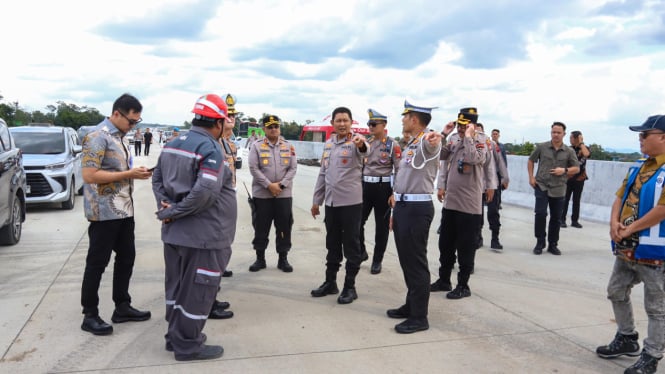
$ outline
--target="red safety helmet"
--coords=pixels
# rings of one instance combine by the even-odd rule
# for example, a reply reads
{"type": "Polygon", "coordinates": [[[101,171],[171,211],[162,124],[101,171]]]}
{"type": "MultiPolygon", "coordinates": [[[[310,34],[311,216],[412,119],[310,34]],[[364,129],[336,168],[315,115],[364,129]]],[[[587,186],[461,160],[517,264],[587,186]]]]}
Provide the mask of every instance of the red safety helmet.
{"type": "Polygon", "coordinates": [[[201,96],[196,102],[192,112],[195,113],[197,118],[200,116],[212,119],[226,119],[228,112],[228,107],[224,100],[219,96],[215,94],[206,94],[208,95],[201,96]]]}

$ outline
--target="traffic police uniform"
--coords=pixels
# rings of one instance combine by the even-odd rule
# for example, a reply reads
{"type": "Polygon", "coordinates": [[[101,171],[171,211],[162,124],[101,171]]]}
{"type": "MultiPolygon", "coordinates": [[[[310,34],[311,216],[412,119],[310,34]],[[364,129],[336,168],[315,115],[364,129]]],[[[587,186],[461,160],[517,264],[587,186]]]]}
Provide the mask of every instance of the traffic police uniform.
{"type": "MultiPolygon", "coordinates": [[[[153,189],[158,207],[157,218],[162,220],[162,239],[164,243],[166,318],[168,322],[167,346],[173,349],[177,360],[192,359],[203,352],[205,336],[201,333],[213,304],[223,272],[231,255],[231,244],[234,237],[237,214],[237,204],[229,170],[224,165],[221,148],[217,140],[201,127],[194,126],[186,137],[179,137],[170,142],[162,151],[153,174],[153,189]],[[171,205],[167,209],[160,206],[163,201],[171,205]]],[[[205,95],[198,100],[194,110],[198,118],[221,118],[202,116],[212,109],[201,109],[201,104],[206,108],[215,107],[216,115],[226,117],[226,108],[217,95],[205,95]]]]}
{"type": "MultiPolygon", "coordinates": [[[[291,233],[293,221],[292,206],[292,199],[293,181],[297,169],[296,148],[283,138],[278,136],[276,143],[271,143],[267,136],[261,141],[255,142],[250,148],[248,161],[250,172],[253,178],[252,185],[252,193],[256,211],[255,234],[252,243],[257,255],[257,261],[250,267],[249,271],[256,271],[266,267],[265,260],[265,251],[269,242],[270,227],[274,220],[276,249],[279,255],[278,268],[288,273],[293,270],[287,259],[287,255],[291,247],[291,233]],[[275,196],[268,189],[269,184],[279,182],[282,192],[275,196]]],[[[266,127],[281,124],[278,116],[268,115],[261,118],[261,123],[266,127]]]]}
{"type": "MultiPolygon", "coordinates": [[[[484,206],[489,204],[487,200],[487,191],[490,190],[494,191],[499,187],[496,168],[496,163],[494,159],[494,152],[491,152],[494,143],[489,136],[485,134],[481,124],[476,129],[476,136],[479,140],[484,139],[487,151],[487,157],[483,169],[484,174],[483,183],[483,193],[481,197],[481,202],[483,207],[478,224],[479,224],[478,235],[478,240],[476,246],[477,249],[483,246],[482,230],[484,225],[484,206]]],[[[494,201],[495,196],[493,195],[492,201],[494,201]]]]}
{"type": "MultiPolygon", "coordinates": [[[[422,132],[412,139],[403,150],[394,184],[393,233],[400,263],[407,288],[405,304],[397,309],[388,310],[388,316],[395,318],[408,318],[403,324],[412,320],[422,327],[411,331],[400,331],[397,324],[395,328],[399,332],[413,332],[428,328],[427,316],[428,311],[430,275],[427,258],[427,244],[430,226],[434,216],[432,197],[438,166],[438,161],[442,145],[434,146],[423,140],[423,136],[429,131],[426,127],[422,132]]],[[[405,101],[402,116],[414,112],[430,114],[433,108],[415,106],[405,101]]],[[[421,125],[427,126],[428,122],[421,125]]]]}
{"type": "MultiPolygon", "coordinates": [[[[232,134],[230,134],[220,137],[220,142],[222,145],[227,165],[231,171],[232,175],[232,184],[235,189],[236,186],[236,168],[237,152],[237,148],[236,144],[229,139],[232,134]]],[[[228,94],[225,100],[228,108],[228,114],[233,115],[238,114],[234,106],[235,104],[235,98],[230,94],[228,94]]]]}
{"type": "MultiPolygon", "coordinates": [[[[481,132],[473,137],[467,137],[461,138],[456,132],[447,141],[447,145],[442,152],[442,158],[446,161],[443,165],[439,182],[439,188],[445,191],[439,240],[440,261],[439,278],[431,287],[432,291],[443,291],[452,289],[450,279],[457,252],[459,264],[458,283],[456,288],[447,294],[447,298],[456,299],[470,295],[468,281],[474,266],[476,243],[479,227],[478,222],[482,209],[482,194],[484,190],[484,165],[487,159],[486,137],[481,132]],[[447,172],[443,170],[447,166],[447,172]]],[[[464,125],[476,122],[478,114],[463,110],[459,113],[457,123],[464,125]]]]}
{"type": "MultiPolygon", "coordinates": [[[[388,200],[392,193],[393,171],[397,170],[401,156],[401,149],[398,143],[386,135],[383,139],[376,139],[372,136],[368,141],[370,148],[365,159],[363,171],[363,204],[362,221],[360,233],[360,244],[364,260],[368,257],[364,238],[364,226],[373,208],[374,211],[376,232],[375,233],[375,244],[371,272],[374,274],[379,273],[389,237],[390,209],[388,200]]],[[[387,121],[387,117],[369,108],[369,121],[387,121]]]]}
{"type": "Polygon", "coordinates": [[[337,134],[332,134],[330,138],[325,144],[321,162],[321,166],[314,190],[313,205],[319,206],[325,202],[326,247],[328,251],[326,258],[326,281],[319,289],[312,290],[312,296],[317,297],[337,292],[336,278],[342,259],[346,257],[344,289],[338,301],[349,295],[347,291],[351,290],[355,297],[355,279],[361,263],[360,230],[362,211],[362,172],[363,160],[369,147],[365,141],[365,150],[361,151],[352,140],[353,135],[349,133],[345,138],[339,138],[337,134]]]}

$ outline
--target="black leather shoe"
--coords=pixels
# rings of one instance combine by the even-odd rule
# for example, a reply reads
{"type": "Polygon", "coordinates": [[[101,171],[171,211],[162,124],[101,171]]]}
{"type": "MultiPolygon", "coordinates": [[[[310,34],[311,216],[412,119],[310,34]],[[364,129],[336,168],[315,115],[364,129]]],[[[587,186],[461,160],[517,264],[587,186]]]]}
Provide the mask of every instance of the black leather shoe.
{"type": "Polygon", "coordinates": [[[221,346],[215,345],[206,345],[204,344],[201,351],[197,353],[191,354],[174,354],[176,361],[182,361],[205,360],[220,358],[223,354],[224,350],[221,346]]]}
{"type": "Polygon", "coordinates": [[[445,295],[449,299],[460,299],[466,297],[470,297],[471,295],[470,289],[468,287],[460,286],[458,285],[455,289],[445,295]]]}
{"type": "Polygon", "coordinates": [[[89,332],[95,335],[107,335],[112,334],[113,330],[113,326],[108,324],[97,315],[86,315],[83,320],[81,327],[82,330],[89,332]]]}
{"type": "Polygon", "coordinates": [[[249,271],[252,272],[256,272],[262,269],[265,269],[266,267],[266,263],[265,259],[257,259],[251,266],[250,264],[249,271]]]}
{"type": "Polygon", "coordinates": [[[406,310],[406,306],[401,306],[400,308],[394,309],[388,309],[386,313],[388,317],[398,319],[404,319],[409,318],[409,314],[406,310]]]}
{"type": "Polygon", "coordinates": [[[225,301],[219,301],[215,300],[211,309],[215,309],[224,310],[228,309],[230,307],[230,303],[225,301]]]}
{"type": "Polygon", "coordinates": [[[502,245],[499,241],[498,239],[492,239],[490,248],[495,251],[499,251],[499,252],[503,250],[503,246],[502,245]]]}
{"type": "Polygon", "coordinates": [[[233,271],[229,270],[225,270],[222,275],[222,277],[232,277],[233,275],[233,271]]]}
{"type": "Polygon", "coordinates": [[[281,257],[278,261],[277,268],[283,271],[284,272],[292,272],[293,270],[293,268],[289,263],[286,257],[282,258],[281,257]]]}
{"type": "MultiPolygon", "coordinates": [[[[560,223],[560,227],[562,228],[566,228],[568,227],[565,221],[561,221],[560,223]]],[[[574,226],[574,224],[571,225],[574,226]]]]}
{"type": "Polygon", "coordinates": [[[556,244],[549,244],[547,250],[550,253],[554,255],[561,255],[561,251],[558,248],[556,244]]]}
{"type": "Polygon", "coordinates": [[[544,248],[545,248],[545,244],[543,243],[537,243],[533,250],[533,253],[536,255],[541,255],[544,248]]]}
{"type": "Polygon", "coordinates": [[[314,297],[322,297],[327,295],[336,294],[339,292],[336,282],[330,281],[325,281],[320,287],[311,291],[311,296],[314,297]]]}
{"type": "Polygon", "coordinates": [[[355,288],[350,288],[344,287],[340,295],[336,301],[340,304],[348,304],[354,302],[352,301],[358,298],[355,288]]]}
{"type": "Polygon", "coordinates": [[[430,292],[450,291],[452,290],[452,286],[449,282],[447,283],[443,281],[439,278],[438,280],[431,284],[430,287],[430,292]]]}
{"type": "Polygon", "coordinates": [[[120,323],[132,321],[143,321],[147,320],[151,318],[151,311],[140,311],[134,308],[128,303],[122,303],[116,307],[112,315],[111,319],[113,323],[120,323]]]}
{"type": "Polygon", "coordinates": [[[395,328],[396,332],[403,334],[415,333],[415,332],[427,330],[429,327],[428,322],[426,318],[422,319],[414,319],[410,318],[396,325],[395,324],[395,328]]]}
{"type": "Polygon", "coordinates": [[[208,318],[211,319],[228,319],[233,317],[234,313],[231,311],[219,309],[212,309],[210,313],[208,318]]]}
{"type": "Polygon", "coordinates": [[[370,269],[371,274],[378,274],[381,272],[382,268],[382,266],[380,262],[373,262],[371,266],[371,271],[370,269]]]}
{"type": "Polygon", "coordinates": [[[571,226],[577,228],[582,228],[583,226],[578,222],[572,222],[571,226]]]}

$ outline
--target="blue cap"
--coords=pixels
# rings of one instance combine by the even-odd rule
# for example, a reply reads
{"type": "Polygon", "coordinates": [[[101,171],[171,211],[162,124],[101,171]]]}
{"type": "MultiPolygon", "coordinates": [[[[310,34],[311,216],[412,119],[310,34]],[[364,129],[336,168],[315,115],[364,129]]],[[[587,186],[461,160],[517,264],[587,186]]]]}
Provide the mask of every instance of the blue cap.
{"type": "Polygon", "coordinates": [[[179,133],[180,129],[178,127],[174,127],[173,130],[174,131],[178,131],[179,133]]]}
{"type": "Polygon", "coordinates": [[[387,116],[386,116],[382,114],[377,111],[370,108],[368,111],[369,121],[375,121],[379,120],[388,122],[387,121],[387,116]]]}
{"type": "Polygon", "coordinates": [[[404,110],[402,114],[403,115],[404,115],[411,112],[418,112],[430,114],[433,109],[437,109],[439,107],[421,107],[410,104],[407,100],[405,100],[404,105],[404,110]]]}
{"type": "Polygon", "coordinates": [[[640,132],[649,130],[654,129],[658,129],[665,132],[665,115],[654,115],[649,117],[648,117],[646,121],[640,126],[630,126],[629,129],[633,131],[640,132]]]}

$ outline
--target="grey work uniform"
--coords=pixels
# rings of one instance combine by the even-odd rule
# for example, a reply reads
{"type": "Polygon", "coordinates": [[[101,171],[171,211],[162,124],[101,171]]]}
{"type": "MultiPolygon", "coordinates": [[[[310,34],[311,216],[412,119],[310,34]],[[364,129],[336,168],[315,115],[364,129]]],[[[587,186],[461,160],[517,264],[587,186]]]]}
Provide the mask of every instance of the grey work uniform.
{"type": "Polygon", "coordinates": [[[255,250],[265,251],[269,242],[269,233],[271,225],[274,221],[276,240],[276,249],[278,253],[288,253],[291,247],[291,232],[293,223],[292,202],[293,180],[297,170],[297,160],[294,146],[280,137],[273,145],[266,136],[262,141],[255,141],[250,148],[248,164],[250,172],[253,178],[252,183],[252,191],[254,204],[256,209],[254,223],[255,234],[252,243],[255,250]],[[282,190],[277,196],[273,196],[268,187],[272,183],[280,183],[282,190]]]}
{"type": "Polygon", "coordinates": [[[363,205],[360,235],[360,242],[362,253],[366,254],[364,227],[370,214],[374,209],[375,225],[375,244],[373,254],[373,263],[381,263],[386,249],[389,235],[390,211],[388,200],[393,193],[392,184],[394,172],[398,169],[401,156],[401,148],[395,140],[389,137],[377,140],[373,137],[368,140],[370,148],[365,159],[363,171],[363,205]]]}
{"type": "Polygon", "coordinates": [[[176,355],[196,354],[202,349],[203,337],[201,333],[215,298],[221,277],[229,258],[237,214],[237,204],[230,171],[224,164],[224,156],[218,141],[201,128],[193,127],[187,135],[173,140],[162,150],[153,175],[153,189],[158,205],[157,219],[169,219],[173,221],[162,224],[162,239],[164,243],[166,318],[169,325],[166,340],[171,342],[176,355]],[[161,201],[169,202],[170,208],[161,209],[161,201]]]}
{"type": "Polygon", "coordinates": [[[402,152],[402,157],[395,177],[394,188],[395,205],[393,211],[393,233],[400,263],[405,281],[408,289],[404,306],[409,318],[420,319],[427,317],[428,311],[430,276],[427,259],[427,245],[430,226],[434,216],[432,197],[438,166],[439,155],[441,151],[441,145],[434,146],[423,140],[423,136],[428,130],[426,130],[410,141],[402,152]]]}
{"type": "Polygon", "coordinates": [[[456,251],[459,258],[460,270],[458,274],[458,287],[468,287],[468,282],[474,263],[476,244],[479,229],[478,222],[482,209],[482,195],[486,184],[484,166],[487,160],[487,144],[485,135],[480,133],[473,137],[466,137],[462,138],[456,133],[449,136],[446,147],[447,153],[442,152],[442,165],[438,187],[445,190],[439,240],[440,261],[439,276],[442,282],[449,284],[452,270],[456,260],[456,251]]]}
{"type": "MultiPolygon", "coordinates": [[[[326,261],[326,281],[336,282],[336,275],[341,265],[342,258],[346,257],[346,267],[345,288],[355,288],[355,278],[359,270],[361,259],[361,254],[359,237],[362,209],[362,173],[363,159],[366,153],[360,150],[351,140],[351,134],[345,138],[340,138],[334,133],[325,144],[321,162],[321,166],[313,194],[313,204],[318,206],[325,202],[326,246],[328,250],[326,261]]],[[[370,145],[364,144],[369,149],[370,145]]]]}

